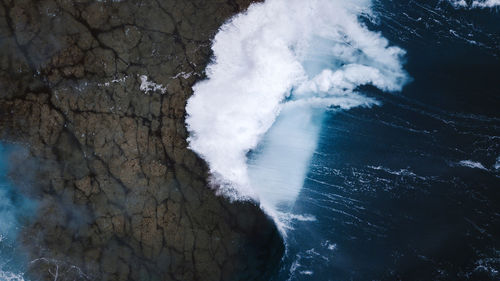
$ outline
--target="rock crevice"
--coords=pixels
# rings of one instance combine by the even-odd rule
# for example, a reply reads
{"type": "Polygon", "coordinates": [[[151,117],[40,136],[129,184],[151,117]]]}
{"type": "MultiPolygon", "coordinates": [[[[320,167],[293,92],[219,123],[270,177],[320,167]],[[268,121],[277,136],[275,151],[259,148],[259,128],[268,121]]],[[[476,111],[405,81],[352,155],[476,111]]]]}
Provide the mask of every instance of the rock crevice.
{"type": "Polygon", "coordinates": [[[185,105],[194,83],[201,78],[210,55],[210,41],[220,25],[232,15],[245,9],[250,0],[206,1],[156,0],[128,1],[0,0],[0,140],[20,143],[30,151],[12,163],[11,178],[19,188],[39,202],[37,214],[23,232],[23,246],[30,258],[29,275],[40,280],[78,280],[266,280],[279,261],[283,250],[282,241],[274,225],[255,204],[248,202],[229,202],[207,187],[207,165],[186,147],[185,105]],[[141,79],[144,75],[167,90],[140,91],[141,79]],[[28,175],[19,173],[20,166],[27,171],[28,175]]]}

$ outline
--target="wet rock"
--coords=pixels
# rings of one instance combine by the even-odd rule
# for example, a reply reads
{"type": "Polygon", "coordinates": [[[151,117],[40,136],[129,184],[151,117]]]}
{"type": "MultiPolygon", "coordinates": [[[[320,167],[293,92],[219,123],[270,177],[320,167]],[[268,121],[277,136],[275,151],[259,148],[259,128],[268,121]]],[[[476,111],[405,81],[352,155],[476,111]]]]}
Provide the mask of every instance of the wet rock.
{"type": "Polygon", "coordinates": [[[21,237],[30,261],[28,275],[39,280],[68,280],[267,280],[271,270],[279,263],[283,249],[282,241],[273,223],[255,204],[248,202],[228,202],[206,186],[207,165],[187,148],[184,107],[192,92],[191,86],[202,77],[210,52],[210,40],[224,20],[247,7],[250,1],[190,1],[172,0],[118,1],[0,0],[0,140],[16,142],[29,149],[12,163],[11,177],[21,191],[39,202],[36,215],[26,227],[21,237]],[[149,91],[141,90],[142,77],[158,86],[149,91]]]}

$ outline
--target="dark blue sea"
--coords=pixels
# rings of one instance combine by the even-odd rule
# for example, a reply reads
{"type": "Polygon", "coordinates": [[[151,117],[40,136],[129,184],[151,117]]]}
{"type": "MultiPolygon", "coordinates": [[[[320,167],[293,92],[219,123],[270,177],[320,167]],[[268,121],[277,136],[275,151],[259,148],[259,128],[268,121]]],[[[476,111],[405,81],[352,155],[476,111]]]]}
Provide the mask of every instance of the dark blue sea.
{"type": "Polygon", "coordinates": [[[382,0],[374,3],[377,19],[363,19],[371,30],[381,32],[391,43],[407,50],[404,68],[412,79],[399,93],[388,94],[369,87],[362,89],[363,93],[380,101],[381,105],[370,108],[356,108],[346,111],[327,111],[321,127],[319,143],[315,151],[301,191],[293,207],[294,213],[310,214],[315,221],[293,221],[293,230],[289,231],[286,239],[288,246],[281,270],[275,280],[500,280],[500,8],[482,9],[458,8],[445,1],[396,1],[382,0]]]}

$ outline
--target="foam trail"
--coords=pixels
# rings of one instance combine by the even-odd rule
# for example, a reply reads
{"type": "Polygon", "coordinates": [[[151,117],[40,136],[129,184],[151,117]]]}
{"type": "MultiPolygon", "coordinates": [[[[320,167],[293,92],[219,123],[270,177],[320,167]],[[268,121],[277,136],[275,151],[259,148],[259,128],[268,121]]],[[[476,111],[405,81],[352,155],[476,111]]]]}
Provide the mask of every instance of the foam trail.
{"type": "Polygon", "coordinates": [[[468,4],[467,1],[463,0],[450,0],[450,2],[454,7],[459,8],[492,8],[500,6],[500,0],[475,0],[468,4]]]}
{"type": "Polygon", "coordinates": [[[484,1],[473,1],[472,6],[472,7],[479,8],[491,8],[495,7],[500,6],[500,0],[486,0],[484,1]]]}
{"type": "Polygon", "coordinates": [[[190,135],[188,139],[190,148],[206,160],[210,168],[212,185],[221,193],[233,199],[257,199],[268,213],[282,213],[281,206],[291,206],[299,193],[318,140],[323,112],[334,107],[339,110],[360,106],[374,106],[378,102],[357,92],[358,86],[370,84],[384,91],[399,91],[407,80],[401,61],[404,51],[396,47],[389,46],[388,41],[379,34],[368,30],[357,18],[362,13],[370,13],[370,1],[364,0],[351,1],[335,0],[269,0],[263,3],[252,5],[246,13],[238,15],[221,27],[213,42],[214,61],[207,68],[207,79],[193,86],[194,94],[188,101],[186,122],[190,135]]]}

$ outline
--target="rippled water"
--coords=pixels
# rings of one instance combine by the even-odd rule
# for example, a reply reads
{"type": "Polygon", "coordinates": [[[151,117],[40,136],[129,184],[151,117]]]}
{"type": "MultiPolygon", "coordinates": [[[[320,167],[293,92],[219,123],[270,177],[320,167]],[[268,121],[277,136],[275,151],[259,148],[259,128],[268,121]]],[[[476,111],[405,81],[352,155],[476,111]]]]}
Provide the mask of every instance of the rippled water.
{"type": "Polygon", "coordinates": [[[364,19],[372,30],[379,30],[389,40],[407,51],[405,68],[413,80],[400,93],[388,95],[370,87],[363,88],[363,93],[380,101],[382,105],[368,109],[358,108],[347,111],[329,110],[321,128],[318,147],[315,152],[303,187],[291,212],[311,216],[316,220],[292,220],[293,229],[287,232],[288,251],[277,280],[500,280],[500,85],[500,15],[496,9],[458,9],[442,1],[379,1],[375,3],[376,17],[364,19]]]}

